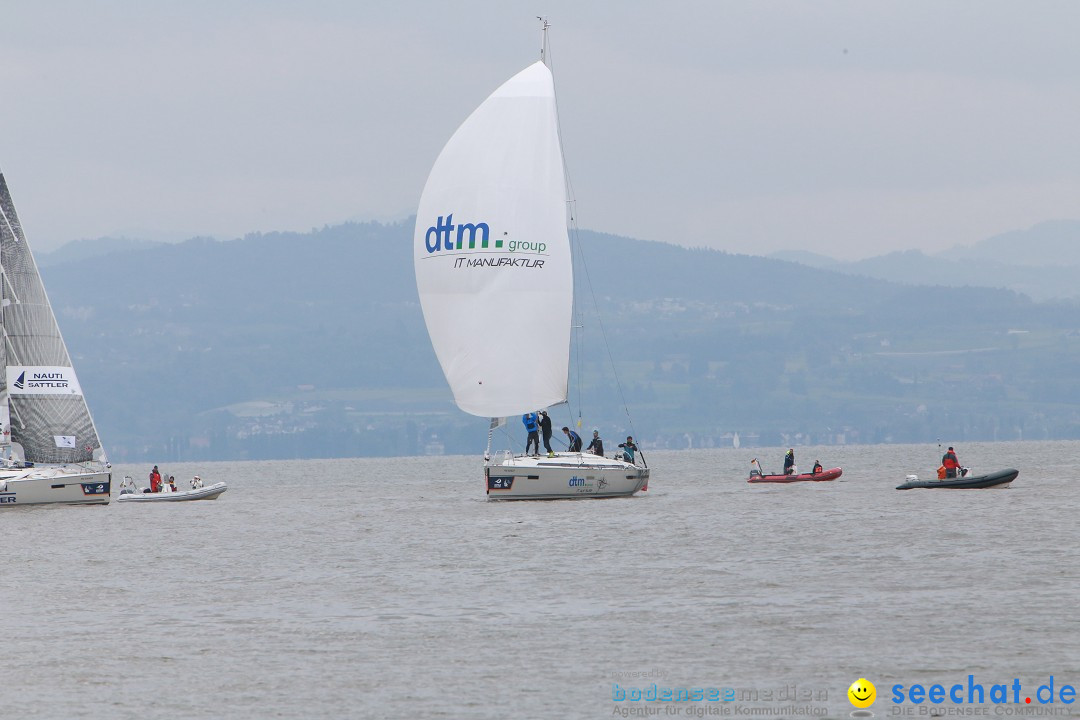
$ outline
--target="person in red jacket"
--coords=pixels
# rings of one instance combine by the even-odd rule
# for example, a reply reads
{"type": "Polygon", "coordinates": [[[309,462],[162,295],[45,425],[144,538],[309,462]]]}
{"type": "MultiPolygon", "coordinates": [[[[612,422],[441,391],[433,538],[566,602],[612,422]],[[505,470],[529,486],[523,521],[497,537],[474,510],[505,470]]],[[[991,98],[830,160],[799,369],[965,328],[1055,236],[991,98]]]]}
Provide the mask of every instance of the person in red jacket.
{"type": "Polygon", "coordinates": [[[150,483],[150,492],[155,493],[159,492],[161,487],[161,476],[157,466],[155,465],[149,475],[150,483]]]}
{"type": "Polygon", "coordinates": [[[957,472],[960,467],[958,459],[953,447],[950,446],[942,459],[942,465],[945,469],[947,478],[957,478],[957,472]]]}

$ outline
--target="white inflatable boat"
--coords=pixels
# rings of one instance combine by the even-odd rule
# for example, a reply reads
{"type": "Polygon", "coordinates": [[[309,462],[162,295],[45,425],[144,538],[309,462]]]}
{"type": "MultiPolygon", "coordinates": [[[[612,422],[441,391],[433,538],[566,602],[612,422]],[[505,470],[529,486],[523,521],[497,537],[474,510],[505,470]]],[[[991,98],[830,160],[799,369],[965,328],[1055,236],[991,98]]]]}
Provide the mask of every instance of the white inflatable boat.
{"type": "Polygon", "coordinates": [[[199,500],[216,500],[227,488],[227,484],[223,481],[205,487],[197,475],[192,482],[193,487],[189,490],[170,490],[168,485],[164,485],[162,491],[154,493],[139,489],[128,475],[121,484],[118,501],[131,502],[173,502],[199,500]]]}

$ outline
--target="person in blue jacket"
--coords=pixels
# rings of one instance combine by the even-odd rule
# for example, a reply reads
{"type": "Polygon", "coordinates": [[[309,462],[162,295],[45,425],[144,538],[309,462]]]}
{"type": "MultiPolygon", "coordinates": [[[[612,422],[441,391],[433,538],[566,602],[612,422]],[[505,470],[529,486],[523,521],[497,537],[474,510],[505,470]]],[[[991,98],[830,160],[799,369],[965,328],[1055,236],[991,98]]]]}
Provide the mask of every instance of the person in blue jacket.
{"type": "Polygon", "coordinates": [[[567,435],[569,443],[569,452],[581,452],[582,446],[582,441],[580,435],[574,431],[565,426],[561,429],[567,435]]]}
{"type": "Polygon", "coordinates": [[[531,446],[534,450],[534,454],[538,456],[539,452],[538,420],[535,412],[530,412],[522,416],[522,421],[525,426],[527,433],[527,442],[525,452],[526,455],[530,454],[529,450],[531,446]]]}

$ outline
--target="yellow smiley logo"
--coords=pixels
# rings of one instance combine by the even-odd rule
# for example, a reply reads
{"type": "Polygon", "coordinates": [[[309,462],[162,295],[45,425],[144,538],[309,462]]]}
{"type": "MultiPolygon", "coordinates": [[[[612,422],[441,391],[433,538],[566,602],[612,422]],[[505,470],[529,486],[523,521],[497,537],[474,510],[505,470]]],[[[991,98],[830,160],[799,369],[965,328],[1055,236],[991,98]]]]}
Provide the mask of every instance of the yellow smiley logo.
{"type": "Polygon", "coordinates": [[[873,704],[876,698],[876,689],[874,685],[864,678],[860,678],[851,685],[848,690],[848,697],[853,706],[860,708],[866,708],[873,704]]]}

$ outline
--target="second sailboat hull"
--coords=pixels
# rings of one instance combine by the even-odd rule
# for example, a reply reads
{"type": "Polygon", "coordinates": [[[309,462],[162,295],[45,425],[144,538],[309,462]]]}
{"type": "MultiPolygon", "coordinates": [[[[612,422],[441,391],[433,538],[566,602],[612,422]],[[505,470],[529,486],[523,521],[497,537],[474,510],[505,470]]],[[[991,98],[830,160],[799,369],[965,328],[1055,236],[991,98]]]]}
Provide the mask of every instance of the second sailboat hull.
{"type": "Polygon", "coordinates": [[[111,472],[72,471],[64,468],[41,468],[0,471],[0,508],[44,504],[106,504],[110,503],[111,472]]]}
{"type": "Polygon", "coordinates": [[[647,488],[650,470],[622,460],[605,458],[585,453],[558,453],[553,457],[513,456],[509,455],[489,461],[485,466],[485,478],[487,497],[491,500],[537,500],[627,497],[647,488]]]}

